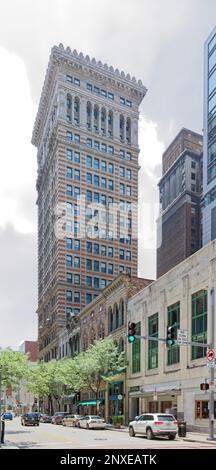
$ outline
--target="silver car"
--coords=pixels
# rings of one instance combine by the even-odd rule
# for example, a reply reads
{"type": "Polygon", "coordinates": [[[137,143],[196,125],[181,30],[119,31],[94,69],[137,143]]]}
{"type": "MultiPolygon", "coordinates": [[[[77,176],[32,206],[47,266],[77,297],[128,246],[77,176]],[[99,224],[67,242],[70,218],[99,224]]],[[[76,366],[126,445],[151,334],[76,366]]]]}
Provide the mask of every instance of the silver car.
{"type": "Polygon", "coordinates": [[[157,413],[157,414],[146,413],[138,417],[133,421],[129,422],[129,434],[132,438],[137,434],[145,434],[147,437],[147,439],[152,439],[156,436],[167,436],[169,439],[174,440],[176,436],[178,429],[177,422],[174,416],[170,414],[157,413]]]}
{"type": "Polygon", "coordinates": [[[106,423],[104,419],[99,416],[93,415],[87,415],[89,416],[84,416],[83,418],[79,420],[77,425],[78,425],[79,428],[94,429],[105,429],[106,427],[106,423]]]}

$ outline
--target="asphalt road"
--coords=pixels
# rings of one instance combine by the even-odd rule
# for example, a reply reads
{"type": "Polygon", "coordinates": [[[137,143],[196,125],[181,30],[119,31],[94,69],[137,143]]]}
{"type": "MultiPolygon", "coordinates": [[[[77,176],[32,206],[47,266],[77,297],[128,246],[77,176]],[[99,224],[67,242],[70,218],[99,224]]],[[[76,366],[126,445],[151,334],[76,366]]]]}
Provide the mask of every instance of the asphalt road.
{"type": "Polygon", "coordinates": [[[27,449],[93,449],[144,449],[194,449],[210,449],[209,444],[192,442],[187,442],[177,437],[175,441],[171,441],[163,437],[152,440],[148,440],[143,436],[130,437],[127,432],[107,430],[88,430],[42,423],[38,427],[29,426],[25,427],[21,426],[20,418],[16,417],[13,421],[6,421],[5,434],[5,443],[16,447],[27,449]]]}

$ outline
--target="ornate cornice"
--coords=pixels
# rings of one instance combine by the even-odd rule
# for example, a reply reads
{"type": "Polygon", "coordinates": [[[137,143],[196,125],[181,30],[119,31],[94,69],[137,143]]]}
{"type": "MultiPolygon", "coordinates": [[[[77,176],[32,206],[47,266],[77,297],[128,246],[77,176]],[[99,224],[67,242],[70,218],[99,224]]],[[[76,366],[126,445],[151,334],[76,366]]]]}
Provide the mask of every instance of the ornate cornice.
{"type": "Polygon", "coordinates": [[[70,47],[64,48],[63,44],[59,44],[59,46],[55,46],[52,48],[46,73],[41,95],[32,136],[32,144],[38,146],[41,132],[45,119],[51,94],[52,94],[56,72],[58,68],[63,65],[70,67],[78,72],[86,74],[94,80],[102,81],[102,83],[108,82],[109,86],[118,90],[116,91],[124,90],[133,95],[136,100],[138,105],[140,104],[147,91],[141,80],[136,80],[136,78],[124,73],[124,72],[102,63],[94,58],[90,59],[88,55],[84,56],[83,53],[79,53],[75,50],[71,51],[70,47]]]}

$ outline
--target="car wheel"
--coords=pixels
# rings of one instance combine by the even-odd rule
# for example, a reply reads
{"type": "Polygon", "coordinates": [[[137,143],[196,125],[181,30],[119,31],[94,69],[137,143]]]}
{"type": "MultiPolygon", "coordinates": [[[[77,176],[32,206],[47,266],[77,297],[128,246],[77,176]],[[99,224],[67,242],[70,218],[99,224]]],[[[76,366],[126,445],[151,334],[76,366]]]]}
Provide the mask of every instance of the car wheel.
{"type": "Polygon", "coordinates": [[[135,433],[133,428],[131,425],[129,428],[129,433],[130,437],[135,437],[135,433]]]}
{"type": "Polygon", "coordinates": [[[168,438],[171,440],[174,440],[176,438],[176,434],[171,434],[169,436],[168,434],[168,438]]]}
{"type": "Polygon", "coordinates": [[[147,428],[146,433],[148,441],[149,440],[153,439],[154,437],[153,433],[151,428],[147,428]]]}

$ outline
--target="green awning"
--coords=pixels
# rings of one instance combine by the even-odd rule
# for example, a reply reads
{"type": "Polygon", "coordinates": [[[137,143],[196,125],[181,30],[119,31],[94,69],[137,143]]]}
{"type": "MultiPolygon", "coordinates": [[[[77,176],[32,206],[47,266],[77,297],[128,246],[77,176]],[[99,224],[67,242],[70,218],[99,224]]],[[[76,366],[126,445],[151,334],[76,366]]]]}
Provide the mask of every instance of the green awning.
{"type": "MultiPolygon", "coordinates": [[[[96,400],[87,400],[83,401],[80,401],[78,404],[78,406],[96,406],[96,400]]],[[[99,404],[100,404],[105,400],[99,400],[99,404]]]]}

